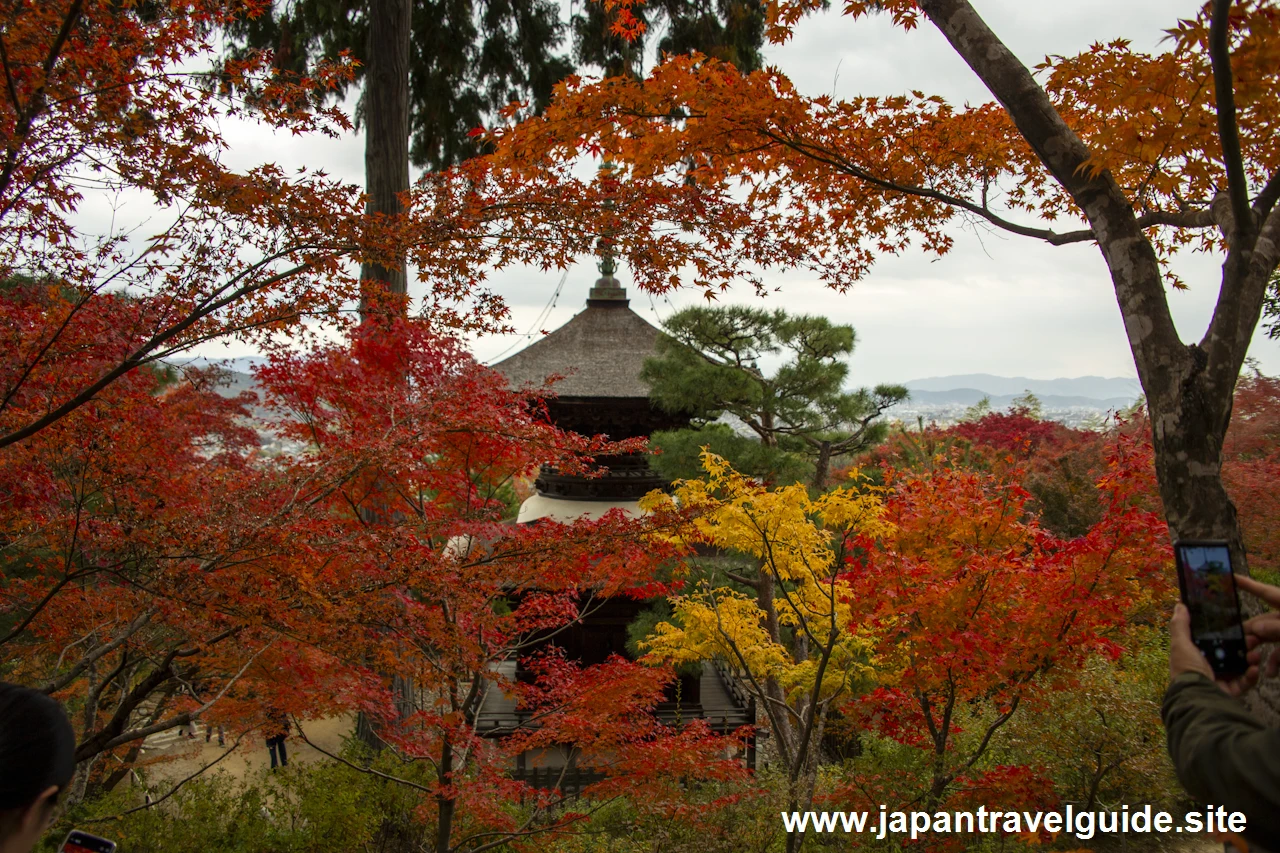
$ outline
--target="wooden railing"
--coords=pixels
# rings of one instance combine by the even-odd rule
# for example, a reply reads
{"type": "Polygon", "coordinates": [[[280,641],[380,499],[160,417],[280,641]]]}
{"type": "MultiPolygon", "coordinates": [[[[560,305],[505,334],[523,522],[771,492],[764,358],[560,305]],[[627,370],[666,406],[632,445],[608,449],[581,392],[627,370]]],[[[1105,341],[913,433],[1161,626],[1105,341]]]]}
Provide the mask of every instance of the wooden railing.
{"type": "Polygon", "coordinates": [[[720,676],[722,682],[738,704],[740,706],[745,708],[749,705],[754,705],[754,697],[743,688],[736,672],[730,667],[728,663],[720,659],[713,659],[712,664],[720,676]]]}
{"type": "Polygon", "coordinates": [[[510,773],[512,778],[540,789],[557,789],[566,797],[579,797],[585,788],[606,778],[604,774],[592,771],[584,771],[577,768],[529,767],[518,767],[510,773]]]}

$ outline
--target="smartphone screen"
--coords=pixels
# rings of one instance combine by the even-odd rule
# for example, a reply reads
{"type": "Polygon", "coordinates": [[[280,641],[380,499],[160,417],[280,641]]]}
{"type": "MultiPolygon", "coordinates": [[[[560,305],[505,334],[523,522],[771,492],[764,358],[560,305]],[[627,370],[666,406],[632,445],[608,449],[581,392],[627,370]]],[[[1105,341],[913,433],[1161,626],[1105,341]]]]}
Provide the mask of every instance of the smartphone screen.
{"type": "Polygon", "coordinates": [[[1174,544],[1182,598],[1190,612],[1192,637],[1217,675],[1227,677],[1241,675],[1247,670],[1246,645],[1241,613],[1227,543],[1213,541],[1183,542],[1174,544]]]}
{"type": "Polygon", "coordinates": [[[59,849],[59,853],[115,853],[117,846],[115,842],[87,833],[77,830],[72,830],[59,849]]]}

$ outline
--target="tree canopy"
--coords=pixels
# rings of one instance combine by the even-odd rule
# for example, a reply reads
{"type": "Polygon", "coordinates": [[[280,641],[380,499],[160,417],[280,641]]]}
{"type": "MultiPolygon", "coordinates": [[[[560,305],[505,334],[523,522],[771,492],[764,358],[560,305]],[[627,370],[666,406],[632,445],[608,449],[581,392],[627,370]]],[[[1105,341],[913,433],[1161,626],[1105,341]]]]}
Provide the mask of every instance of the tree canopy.
{"type": "MultiPolygon", "coordinates": [[[[579,767],[609,772],[603,789],[654,784],[655,797],[670,796],[668,780],[693,775],[731,776],[741,771],[718,758],[725,745],[702,727],[670,732],[645,711],[657,702],[667,673],[617,659],[588,666],[534,642],[582,618],[598,597],[652,596],[666,591],[655,575],[669,549],[644,539],[648,524],[616,512],[594,523],[503,525],[502,487],[548,459],[565,471],[588,471],[592,455],[635,451],[638,442],[617,444],[558,431],[450,338],[421,323],[352,327],[346,339],[303,350],[283,345],[257,373],[277,433],[306,450],[263,459],[255,433],[236,421],[248,399],[222,399],[198,372],[168,388],[154,371],[133,370],[89,403],[0,455],[0,477],[12,486],[0,508],[0,647],[6,651],[5,675],[74,704],[79,769],[70,802],[107,791],[137,762],[144,738],[200,718],[234,732],[232,750],[274,708],[303,720],[358,711],[384,722],[379,735],[401,761],[431,767],[430,779],[404,783],[430,796],[437,853],[467,849],[476,835],[518,837],[526,830],[503,805],[526,796],[538,808],[555,799],[505,775],[513,755],[571,742],[579,767]],[[540,723],[494,739],[479,713],[491,690],[515,695],[520,710],[540,723]],[[533,676],[518,682],[498,665],[519,658],[533,676]],[[410,681],[419,693],[406,699],[385,672],[410,681]]],[[[554,820],[568,826],[579,818],[561,812],[554,820]]]]}
{"type": "MultiPolygon", "coordinates": [[[[10,2],[0,41],[0,484],[0,671],[71,708],[78,764],[63,819],[152,823],[153,847],[180,846],[210,827],[209,844],[243,850],[305,824],[284,846],[331,841],[453,853],[500,849],[736,851],[779,845],[778,810],[816,803],[960,807],[1138,801],[1129,778],[1169,765],[1149,736],[1164,678],[1159,623],[1173,600],[1166,535],[1234,535],[1233,496],[1255,569],[1275,569],[1279,394],[1273,378],[1236,375],[1276,249],[1274,150],[1276,4],[1214,2],[1153,57],[1117,44],[1049,63],[1037,84],[960,0],[874,3],[905,26],[932,19],[989,82],[1002,105],[956,109],[924,96],[856,104],[800,97],[776,71],[747,73],[710,57],[671,58],[646,81],[566,82],[545,117],[493,136],[495,152],[424,176],[391,216],[366,210],[364,192],[316,172],[230,167],[221,130],[229,116],[292,132],[344,130],[346,117],[317,103],[356,72],[340,59],[308,78],[275,75],[269,53],[251,52],[206,75],[213,33],[263,3],[10,2]],[[482,280],[503,264],[565,265],[607,233],[646,289],[761,282],[762,268],[807,265],[839,285],[920,236],[940,252],[956,216],[976,216],[1034,239],[1098,242],[1109,264],[1152,409],[1093,434],[1044,424],[1029,409],[892,435],[839,490],[755,481],[708,454],[706,476],[649,496],[651,515],[509,525],[506,500],[543,463],[577,474],[643,446],[565,433],[468,355],[455,330],[501,328],[506,310],[482,280]],[[232,751],[283,711],[308,735],[314,719],[361,713],[379,721],[384,754],[333,753],[314,776],[278,774],[252,794],[186,798],[188,776],[152,798],[128,784],[148,737],[196,720],[226,726],[232,751]],[[1205,340],[1187,347],[1171,338],[1158,261],[1186,237],[1227,253],[1218,314],[1205,340]],[[184,346],[247,335],[271,356],[256,372],[273,432],[295,451],[274,455],[244,423],[249,397],[220,397],[211,372],[154,363],[184,346]],[[655,714],[677,662],[765,711],[772,765],[748,775],[739,758],[753,732],[655,714]],[[557,644],[604,599],[666,602],[645,626],[648,659],[575,660],[557,644]],[[353,319],[357,263],[387,267],[413,262],[429,285],[422,318],[388,310],[353,319]],[[77,228],[87,185],[156,202],[156,233],[77,228]],[[547,778],[512,778],[517,759],[554,751],[592,779],[577,801],[547,778]],[[580,153],[617,155],[621,169],[578,179],[580,153]],[[499,725],[482,712],[491,696],[510,711],[499,725]],[[825,728],[842,727],[847,748],[832,751],[825,728]]],[[[751,311],[688,320],[711,343],[669,337],[676,397],[718,388],[704,416],[737,407],[760,427],[753,445],[813,453],[874,423],[851,418],[844,363],[854,332],[823,320],[751,311]]],[[[777,34],[812,4],[772,7],[777,34]]]]}
{"type": "MultiPolygon", "coordinates": [[[[697,253],[661,251],[670,201],[632,193],[607,176],[583,180],[566,170],[535,185],[479,159],[425,178],[403,194],[393,187],[398,214],[367,217],[364,191],[315,169],[287,170],[271,162],[241,169],[228,165],[227,118],[285,133],[337,134],[351,128],[347,116],[337,107],[315,105],[321,94],[350,83],[356,70],[347,57],[315,63],[303,79],[274,74],[271,54],[253,50],[208,74],[217,57],[208,35],[259,8],[257,3],[200,2],[144,14],[151,7],[67,1],[34,5],[12,0],[3,10],[14,22],[0,36],[9,60],[0,94],[0,117],[8,130],[0,160],[0,276],[40,283],[20,300],[0,300],[0,343],[11,356],[0,370],[0,448],[25,439],[68,415],[129,371],[211,339],[266,339],[309,322],[332,321],[364,295],[351,263],[403,270],[403,260],[416,268],[423,286],[422,307],[439,326],[503,330],[506,306],[484,283],[486,271],[513,263],[560,266],[594,249],[604,198],[616,204],[615,232],[640,281],[668,280],[697,253]],[[90,192],[109,198],[132,195],[156,206],[146,229],[119,223],[95,231],[102,219],[76,217],[90,192]]],[[[706,255],[712,270],[722,263],[706,255]]]]}

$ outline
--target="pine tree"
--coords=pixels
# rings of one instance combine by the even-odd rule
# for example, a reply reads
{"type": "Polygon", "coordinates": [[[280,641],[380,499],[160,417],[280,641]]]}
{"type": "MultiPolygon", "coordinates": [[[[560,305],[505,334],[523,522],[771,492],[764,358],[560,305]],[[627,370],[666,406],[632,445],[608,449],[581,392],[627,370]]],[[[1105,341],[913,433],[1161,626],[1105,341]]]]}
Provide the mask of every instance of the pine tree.
{"type": "Polygon", "coordinates": [[[878,420],[886,408],[908,397],[903,386],[880,385],[873,389],[843,390],[848,373],[846,359],[854,350],[855,334],[852,326],[836,325],[822,317],[733,306],[721,308],[689,307],[674,314],[663,323],[666,335],[659,338],[657,357],[647,360],[642,375],[650,385],[653,402],[670,411],[689,412],[704,424],[728,413],[758,437],[763,450],[775,458],[772,464],[783,465],[788,451],[813,459],[812,487],[824,489],[833,457],[863,451],[883,438],[885,426],[878,420]],[[782,356],[788,359],[770,376],[759,363],[782,356]]]}
{"type": "Polygon", "coordinates": [[[603,69],[608,77],[640,73],[647,46],[652,44],[659,54],[682,54],[697,51],[730,63],[746,73],[763,66],[761,50],[765,20],[764,5],[760,0],[717,0],[713,3],[684,0],[657,0],[629,10],[645,30],[631,41],[613,30],[614,13],[598,2],[586,2],[572,17],[574,57],[579,64],[603,69]]]}

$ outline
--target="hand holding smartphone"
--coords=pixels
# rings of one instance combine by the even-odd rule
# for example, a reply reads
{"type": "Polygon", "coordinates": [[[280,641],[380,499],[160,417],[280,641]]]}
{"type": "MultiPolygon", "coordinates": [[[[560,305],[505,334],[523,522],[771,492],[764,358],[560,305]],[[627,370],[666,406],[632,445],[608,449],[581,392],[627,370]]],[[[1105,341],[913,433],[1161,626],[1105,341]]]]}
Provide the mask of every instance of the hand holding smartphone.
{"type": "Polygon", "coordinates": [[[59,853],[116,853],[117,846],[115,842],[78,830],[72,830],[59,848],[59,853]]]}
{"type": "Polygon", "coordinates": [[[1244,675],[1248,669],[1247,648],[1242,616],[1227,542],[1214,540],[1181,540],[1174,545],[1181,597],[1190,612],[1192,639],[1209,663],[1216,677],[1220,679],[1231,679],[1244,675]]]}

